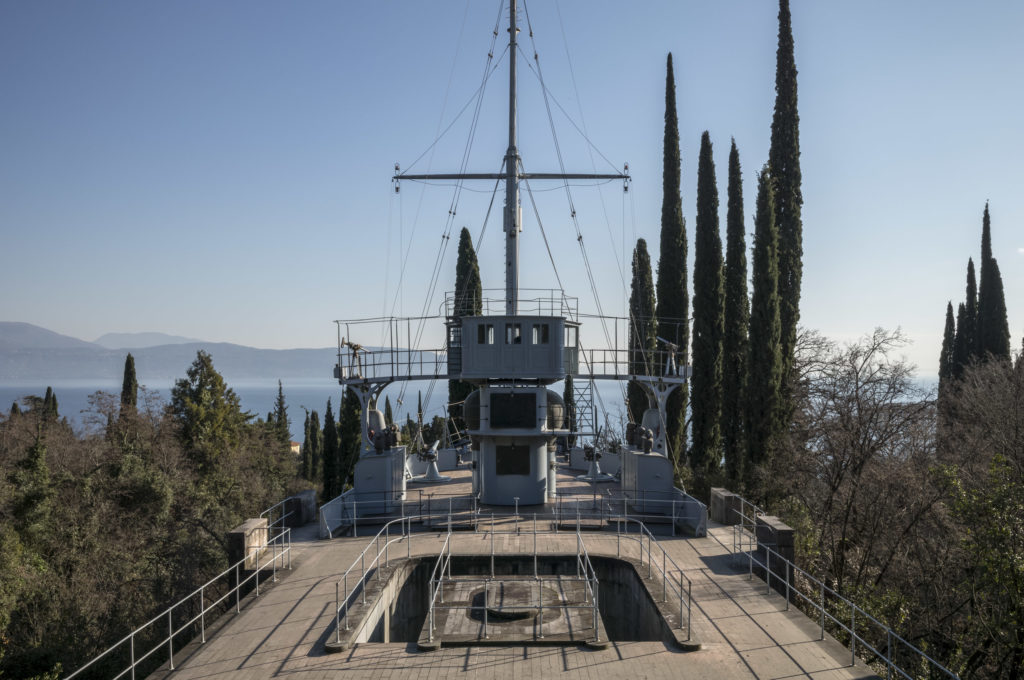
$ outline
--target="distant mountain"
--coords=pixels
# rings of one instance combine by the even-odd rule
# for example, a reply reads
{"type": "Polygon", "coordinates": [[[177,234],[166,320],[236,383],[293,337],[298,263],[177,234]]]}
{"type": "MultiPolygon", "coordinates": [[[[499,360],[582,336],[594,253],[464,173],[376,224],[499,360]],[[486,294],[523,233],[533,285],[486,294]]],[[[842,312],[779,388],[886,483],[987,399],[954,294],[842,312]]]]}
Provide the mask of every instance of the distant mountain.
{"type": "Polygon", "coordinates": [[[154,332],[142,332],[138,333],[108,333],[95,340],[94,343],[108,349],[132,349],[154,347],[164,345],[199,343],[203,342],[197,339],[154,332]]]}
{"type": "Polygon", "coordinates": [[[57,333],[31,324],[20,322],[0,322],[0,351],[24,349],[82,349],[89,348],[100,349],[97,345],[75,338],[57,333]]]}
{"type": "MultiPolygon", "coordinates": [[[[331,378],[337,354],[337,348],[277,350],[260,349],[233,344],[192,341],[183,343],[131,348],[140,382],[166,383],[183,377],[200,349],[210,353],[218,370],[229,382],[233,380],[287,378],[331,378]]],[[[0,322],[0,383],[21,384],[42,381],[84,380],[120,381],[127,349],[114,349],[62,335],[31,324],[14,322],[0,322]]]]}

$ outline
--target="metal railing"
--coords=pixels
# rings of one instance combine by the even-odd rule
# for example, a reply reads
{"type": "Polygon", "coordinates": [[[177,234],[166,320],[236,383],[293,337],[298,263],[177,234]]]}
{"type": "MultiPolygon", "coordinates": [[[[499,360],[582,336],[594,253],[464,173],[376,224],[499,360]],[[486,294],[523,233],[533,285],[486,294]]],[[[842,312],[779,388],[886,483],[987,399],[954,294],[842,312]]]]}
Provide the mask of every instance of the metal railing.
{"type": "Polygon", "coordinates": [[[431,492],[420,489],[408,489],[404,492],[358,492],[351,489],[320,506],[319,513],[320,538],[333,538],[335,531],[352,529],[352,536],[358,536],[360,518],[367,518],[367,523],[377,524],[414,515],[424,525],[440,525],[447,516],[456,516],[460,522],[476,516],[479,506],[478,497],[467,494],[431,492]]]}
{"type": "MultiPolygon", "coordinates": [[[[375,525],[413,515],[419,517],[422,525],[443,526],[448,516],[455,518],[456,523],[477,521],[481,506],[479,495],[433,492],[420,489],[408,489],[404,492],[359,492],[349,490],[321,506],[319,510],[320,538],[332,538],[338,529],[351,530],[353,535],[358,535],[360,517],[375,525]]],[[[675,536],[679,527],[688,527],[696,537],[707,535],[707,507],[679,488],[664,492],[643,490],[613,494],[608,488],[598,493],[598,484],[593,484],[591,494],[580,491],[558,492],[550,513],[539,513],[541,519],[570,520],[581,514],[587,520],[598,520],[611,523],[621,518],[633,518],[653,523],[670,523],[675,536]]]]}
{"type": "Polygon", "coordinates": [[[624,490],[617,494],[608,489],[598,492],[598,483],[593,483],[591,495],[574,491],[557,493],[554,513],[561,515],[581,512],[589,519],[598,518],[610,522],[620,518],[633,518],[654,524],[667,522],[671,524],[673,537],[680,526],[688,527],[695,536],[705,536],[707,529],[707,508],[703,503],[680,489],[665,492],[646,490],[630,491],[624,490]]]}
{"type": "Polygon", "coordinates": [[[259,597],[261,574],[269,568],[273,582],[277,581],[278,562],[284,568],[291,569],[291,536],[289,528],[279,527],[276,536],[269,536],[255,557],[255,568],[243,579],[241,571],[247,571],[245,564],[253,560],[253,556],[247,555],[178,602],[134,630],[127,636],[64,678],[71,680],[102,660],[113,658],[118,650],[127,655],[127,666],[111,678],[116,680],[127,675],[135,680],[137,666],[165,649],[169,670],[174,670],[175,638],[190,637],[179,648],[184,647],[195,635],[197,625],[201,643],[205,644],[207,618],[214,609],[224,610],[212,613],[221,614],[233,608],[236,613],[240,612],[242,588],[254,581],[255,596],[259,597]],[[145,639],[166,623],[167,636],[152,643],[148,650],[141,651],[136,648],[137,638],[145,639]],[[209,599],[208,592],[222,589],[224,580],[235,585],[224,592],[209,599]],[[175,621],[175,612],[185,612],[186,621],[175,621]],[[270,555],[265,562],[261,560],[269,550],[270,555]],[[188,614],[196,609],[198,604],[198,613],[188,614]],[[234,595],[234,606],[229,602],[234,595]]]}
{"type": "MultiPolygon", "coordinates": [[[[598,579],[578,527],[576,531],[576,578],[566,577],[543,578],[538,569],[538,535],[548,535],[537,531],[537,518],[534,514],[532,536],[533,580],[537,587],[537,604],[502,605],[502,609],[517,610],[536,610],[538,619],[536,634],[538,639],[543,639],[544,609],[571,610],[589,610],[591,614],[591,627],[594,641],[600,642],[598,591],[598,579]],[[544,583],[553,581],[562,584],[566,582],[581,582],[584,588],[582,604],[569,604],[562,602],[545,606],[543,600],[544,583]]],[[[490,577],[481,579],[453,578],[451,572],[452,533],[447,535],[430,578],[430,598],[428,612],[428,641],[433,642],[435,626],[435,610],[481,611],[482,638],[488,638],[488,612],[490,608],[489,591],[494,582],[517,581],[524,579],[498,579],[495,572],[494,547],[494,517],[492,517],[490,568],[490,577]],[[481,606],[471,604],[444,605],[444,585],[482,583],[484,598],[481,606]]]]}
{"type": "Polygon", "coordinates": [[[353,352],[338,352],[338,370],[335,377],[343,381],[364,380],[443,378],[448,374],[447,352],[445,348],[415,350],[403,348],[386,348],[353,352]]]}
{"type": "MultiPolygon", "coordinates": [[[[891,680],[895,675],[908,680],[915,680],[920,676],[909,672],[897,663],[897,657],[908,659],[913,666],[927,665],[930,675],[943,675],[948,678],[959,679],[957,675],[912,644],[856,604],[796,565],[767,544],[757,540],[757,517],[765,515],[763,510],[741,498],[740,523],[733,526],[733,562],[745,554],[748,565],[748,578],[753,579],[755,565],[764,572],[767,595],[774,588],[783,588],[787,611],[794,596],[818,617],[820,629],[820,639],[824,640],[828,622],[831,633],[841,633],[848,639],[850,652],[850,666],[856,665],[858,644],[874,656],[867,661],[885,665],[887,680],[891,680]],[[883,649],[879,649],[882,640],[886,640],[883,649]],[[764,561],[760,559],[760,552],[764,552],[764,561]]],[[[772,531],[765,524],[764,531],[772,531]]]]}
{"type": "Polygon", "coordinates": [[[691,367],[678,364],[681,359],[680,353],[663,350],[647,351],[643,359],[646,363],[647,370],[630,370],[631,360],[636,358],[635,352],[625,347],[620,348],[611,348],[579,349],[579,364],[586,369],[578,372],[579,377],[596,376],[608,376],[624,379],[633,374],[640,374],[686,380],[692,372],[691,367]]]}
{"type": "MultiPolygon", "coordinates": [[[[578,298],[565,295],[563,291],[556,289],[536,289],[520,288],[517,303],[517,311],[519,316],[559,316],[575,320],[578,316],[578,298]]],[[[504,316],[506,311],[505,289],[485,289],[480,300],[481,311],[479,315],[493,315],[504,316]]],[[[446,316],[451,317],[456,315],[456,292],[446,292],[444,307],[446,316]]]]}
{"type": "MultiPolygon", "coordinates": [[[[454,534],[451,527],[458,521],[455,515],[445,515],[447,527],[445,539],[440,551],[428,551],[439,556],[431,576],[431,602],[439,596],[434,587],[441,569],[447,569],[450,575],[450,557],[454,542],[458,540],[479,540],[479,533],[489,534],[492,579],[494,572],[495,548],[494,537],[499,534],[515,534],[521,540],[532,536],[535,567],[538,554],[537,537],[559,536],[559,523],[574,519],[578,557],[585,554],[590,573],[596,578],[585,543],[608,544],[606,554],[613,554],[610,544],[612,536],[605,534],[588,535],[585,540],[581,532],[582,522],[592,517],[576,508],[575,516],[556,514],[552,517],[527,516],[491,513],[476,518],[474,534],[454,534]],[[442,563],[440,558],[447,554],[449,561],[442,563]]],[[[390,551],[395,544],[404,543],[406,560],[412,557],[412,542],[419,537],[428,545],[436,545],[438,538],[434,533],[413,533],[413,522],[423,522],[424,517],[410,515],[387,522],[367,544],[335,585],[335,618],[336,642],[341,643],[341,630],[351,630],[349,614],[356,597],[365,606],[367,584],[371,579],[379,582],[382,568],[390,565],[390,551]]],[[[667,553],[644,523],[636,518],[620,518],[616,523],[614,555],[619,559],[636,559],[642,571],[646,565],[648,579],[660,578],[662,586],[662,602],[667,606],[669,602],[678,602],[677,628],[685,628],[690,640],[692,581],[667,553]],[[636,545],[635,553],[628,548],[636,545]],[[635,532],[630,532],[630,527],[636,527],[635,532]]],[[[598,590],[590,585],[592,592],[586,606],[598,611],[598,590]]]]}
{"type": "Polygon", "coordinates": [[[286,511],[288,501],[298,498],[297,496],[291,496],[271,506],[259,514],[260,518],[266,517],[268,521],[268,528],[283,527],[286,519],[295,513],[292,511],[286,511]],[[277,515],[275,519],[270,519],[275,516],[275,511],[277,515]]]}

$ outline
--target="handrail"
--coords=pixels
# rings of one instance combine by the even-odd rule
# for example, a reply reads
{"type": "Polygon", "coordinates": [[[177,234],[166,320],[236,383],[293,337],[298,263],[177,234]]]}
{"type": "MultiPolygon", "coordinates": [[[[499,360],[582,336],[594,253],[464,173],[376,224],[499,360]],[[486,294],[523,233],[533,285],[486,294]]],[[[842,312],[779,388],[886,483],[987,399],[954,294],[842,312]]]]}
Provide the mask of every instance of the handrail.
{"type": "MultiPolygon", "coordinates": [[[[263,517],[268,515],[278,508],[284,506],[289,501],[299,497],[294,495],[293,495],[271,506],[259,514],[259,517],[263,517]]],[[[279,523],[283,523],[285,519],[295,513],[290,511],[286,513],[282,511],[279,517],[272,522],[270,522],[268,516],[268,527],[274,527],[279,523]]]]}
{"type": "MultiPolygon", "coordinates": [[[[335,621],[336,643],[341,644],[341,629],[350,630],[349,614],[354,593],[360,588],[361,603],[365,604],[366,585],[371,576],[380,580],[379,566],[383,555],[385,564],[389,563],[388,551],[391,545],[402,541],[406,542],[406,557],[411,558],[412,522],[423,520],[425,516],[408,515],[387,522],[367,544],[335,585],[335,621]],[[358,565],[360,570],[359,578],[349,588],[349,577],[358,565]],[[397,524],[401,529],[401,534],[394,538],[390,536],[391,528],[397,524]],[[366,563],[370,548],[375,546],[376,554],[366,563]]],[[[663,583],[663,602],[668,602],[670,588],[679,601],[678,628],[687,627],[687,641],[691,637],[692,581],[669,555],[643,522],[635,517],[620,518],[617,528],[616,555],[622,558],[621,541],[623,536],[638,543],[641,567],[644,563],[645,549],[647,555],[648,577],[652,579],[656,566],[663,583]],[[661,551],[661,565],[657,567],[653,545],[661,551]],[[639,526],[636,536],[628,533],[630,522],[639,526]],[[673,572],[679,576],[673,580],[673,572]]],[[[597,619],[597,574],[593,567],[586,544],[580,531],[580,521],[586,517],[577,510],[576,515],[577,559],[585,561],[584,571],[593,607],[595,611],[595,627],[597,619]]],[[[452,545],[452,515],[448,513],[446,537],[438,552],[438,557],[431,575],[431,603],[435,603],[440,591],[435,585],[438,580],[438,570],[450,569],[452,545]]],[[[552,520],[552,530],[537,531],[537,514],[533,515],[534,552],[536,557],[536,535],[559,535],[558,525],[565,518],[556,513],[552,518],[544,517],[544,521],[552,520]]],[[[493,529],[496,518],[503,521],[514,520],[519,534],[518,523],[525,520],[517,513],[497,514],[489,513],[491,529],[484,529],[492,535],[491,557],[494,556],[493,535],[500,532],[493,529]]]]}
{"type": "MultiPolygon", "coordinates": [[[[476,517],[479,509],[479,494],[431,492],[417,489],[418,497],[403,500],[401,492],[359,492],[350,489],[319,507],[320,538],[333,538],[333,530],[339,526],[351,526],[356,534],[361,508],[374,508],[373,522],[396,520],[410,515],[437,520],[447,517],[476,517]],[[378,512],[387,503],[398,507],[393,515],[378,512]],[[463,509],[455,508],[455,502],[462,500],[463,509]]],[[[698,536],[706,533],[707,508],[702,502],[678,488],[666,492],[644,491],[636,495],[624,494],[612,496],[595,493],[591,494],[558,492],[552,517],[561,519],[574,517],[583,505],[592,504],[597,511],[583,514],[590,518],[599,518],[613,522],[618,516],[652,520],[663,518],[671,522],[673,535],[681,521],[695,531],[698,536]],[[629,504],[640,503],[644,508],[662,506],[663,512],[629,510],[629,504]],[[615,513],[621,502],[621,514],[615,513]]]]}
{"type": "Polygon", "coordinates": [[[255,594],[259,596],[259,576],[262,570],[271,564],[273,582],[277,582],[277,563],[287,557],[287,568],[291,570],[291,543],[290,528],[282,527],[275,537],[268,536],[267,542],[258,549],[264,551],[273,545],[273,555],[268,563],[261,563],[257,552],[256,567],[249,576],[240,580],[240,572],[251,558],[247,555],[170,607],[135,629],[131,633],[67,676],[64,680],[70,680],[127,643],[129,647],[129,666],[112,678],[116,680],[130,673],[130,677],[135,680],[137,666],[166,645],[168,650],[169,669],[174,670],[174,637],[199,621],[201,642],[205,644],[206,613],[235,594],[235,612],[240,612],[241,588],[255,578],[255,594]],[[168,626],[167,637],[155,643],[151,649],[140,656],[136,655],[135,640],[146,628],[166,619],[168,626]],[[174,628],[173,612],[188,603],[198,594],[200,598],[200,613],[174,628]],[[206,589],[212,587],[220,578],[234,574],[235,586],[210,604],[206,602],[206,589]],[[281,549],[276,548],[280,543],[281,549]]]}
{"type": "Polygon", "coordinates": [[[824,639],[826,617],[850,636],[851,666],[856,664],[858,641],[873,653],[878,661],[885,664],[888,678],[895,672],[907,680],[914,680],[918,676],[911,675],[895,663],[893,654],[894,640],[902,643],[909,652],[928,662],[932,670],[938,671],[955,680],[959,680],[959,676],[902,637],[858,605],[795,564],[770,546],[757,540],[756,533],[743,522],[748,521],[751,527],[756,526],[756,517],[766,514],[761,510],[741,497],[742,507],[751,506],[756,514],[752,518],[740,510],[741,523],[733,527],[733,552],[734,559],[742,551],[745,535],[749,536],[747,555],[748,563],[748,578],[752,579],[754,564],[763,569],[767,594],[771,591],[773,577],[777,588],[784,585],[787,610],[794,592],[818,614],[822,640],[824,639]],[[857,618],[869,620],[887,636],[884,653],[863,636],[857,633],[857,618]],[[837,601],[851,612],[849,621],[841,620],[826,609],[827,600],[837,601]],[[819,597],[816,601],[802,592],[790,574],[801,576],[808,581],[813,589],[817,589],[819,597]],[[762,548],[765,552],[765,559],[763,563],[755,556],[762,548]],[[785,567],[785,580],[777,574],[785,567]]]}

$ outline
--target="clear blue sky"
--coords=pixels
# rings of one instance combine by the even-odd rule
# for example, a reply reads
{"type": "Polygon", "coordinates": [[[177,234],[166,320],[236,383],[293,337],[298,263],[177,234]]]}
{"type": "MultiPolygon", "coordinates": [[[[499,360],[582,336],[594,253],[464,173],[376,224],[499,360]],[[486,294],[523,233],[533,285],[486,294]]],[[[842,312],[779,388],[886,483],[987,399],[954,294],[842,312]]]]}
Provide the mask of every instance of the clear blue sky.
{"type": "MultiPolygon", "coordinates": [[[[409,166],[468,100],[480,82],[498,2],[107,2],[3,0],[0,4],[0,249],[1,319],[24,321],[90,340],[106,332],[154,331],[273,348],[332,345],[335,319],[381,314],[398,285],[400,242],[412,245],[397,313],[419,314],[453,191],[407,183],[396,198],[389,180],[394,162],[409,166]]],[[[1003,272],[1014,348],[1024,332],[1024,105],[1024,4],[1017,2],[791,0],[799,81],[804,207],[803,324],[842,340],[880,327],[902,327],[916,343],[907,352],[926,375],[935,373],[946,300],[962,300],[967,257],[978,257],[982,208],[991,200],[994,251],[1003,272]]],[[[674,53],[683,155],[683,204],[692,251],[697,148],[702,130],[709,129],[715,146],[724,227],[726,164],[730,137],[735,137],[743,163],[748,230],[752,230],[755,174],[767,158],[772,107],[777,4],[769,0],[625,2],[536,1],[527,4],[547,87],[615,166],[628,161],[635,183],[625,202],[618,184],[574,190],[573,197],[606,312],[622,314],[624,295],[619,270],[636,236],[658,243],[665,54],[674,53]]],[[[563,283],[586,310],[594,310],[563,191],[537,194],[563,283]]],[[[505,148],[505,61],[489,83],[468,169],[496,172],[505,148]]],[[[521,151],[528,171],[558,170],[535,78],[522,62],[521,151]]],[[[524,196],[523,286],[546,287],[555,283],[528,200],[524,196]]],[[[557,108],[554,119],[567,169],[589,171],[608,167],[586,147],[557,108]]],[[[455,170],[465,146],[469,117],[464,115],[417,169],[455,170]]],[[[494,217],[479,250],[486,287],[502,287],[500,217],[494,217]]],[[[490,193],[464,192],[454,223],[479,234],[490,193]]],[[[452,287],[455,239],[447,250],[439,292],[452,287]]]]}

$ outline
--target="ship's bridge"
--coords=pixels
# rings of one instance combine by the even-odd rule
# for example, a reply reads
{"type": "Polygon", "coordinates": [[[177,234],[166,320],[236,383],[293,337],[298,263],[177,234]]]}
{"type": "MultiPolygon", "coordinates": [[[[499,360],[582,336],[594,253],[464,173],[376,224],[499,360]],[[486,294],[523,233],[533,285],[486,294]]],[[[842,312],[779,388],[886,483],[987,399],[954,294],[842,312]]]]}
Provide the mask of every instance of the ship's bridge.
{"type": "Polygon", "coordinates": [[[498,379],[534,380],[544,384],[550,384],[578,371],[578,324],[561,316],[519,315],[458,316],[447,321],[447,374],[475,383],[498,379]]]}
{"type": "Polygon", "coordinates": [[[505,298],[483,297],[480,301],[460,299],[452,292],[447,293],[441,314],[418,317],[386,317],[338,321],[338,363],[334,375],[344,385],[415,380],[463,380],[479,384],[491,381],[526,381],[549,385],[570,375],[584,380],[628,380],[654,377],[667,383],[684,383],[689,372],[684,356],[675,347],[663,346],[642,352],[630,348],[629,336],[634,326],[652,322],[618,317],[579,314],[577,299],[556,290],[523,290],[530,295],[519,298],[518,315],[505,315],[505,298]],[[594,327],[599,346],[583,344],[581,320],[594,327]],[[447,328],[443,340],[430,332],[443,324],[447,328]]]}

